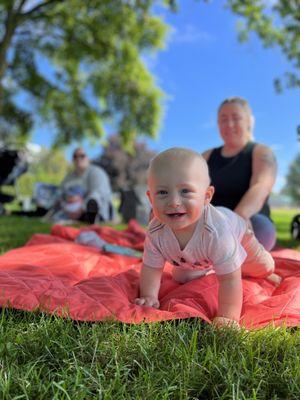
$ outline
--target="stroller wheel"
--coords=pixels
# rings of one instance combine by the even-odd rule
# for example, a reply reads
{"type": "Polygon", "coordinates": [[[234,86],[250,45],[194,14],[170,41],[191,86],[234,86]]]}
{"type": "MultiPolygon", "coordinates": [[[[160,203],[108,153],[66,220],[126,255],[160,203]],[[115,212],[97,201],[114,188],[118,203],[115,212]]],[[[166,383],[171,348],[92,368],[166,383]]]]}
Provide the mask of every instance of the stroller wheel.
{"type": "Polygon", "coordinates": [[[293,218],[291,225],[291,235],[293,239],[300,239],[300,213],[293,218]]]}

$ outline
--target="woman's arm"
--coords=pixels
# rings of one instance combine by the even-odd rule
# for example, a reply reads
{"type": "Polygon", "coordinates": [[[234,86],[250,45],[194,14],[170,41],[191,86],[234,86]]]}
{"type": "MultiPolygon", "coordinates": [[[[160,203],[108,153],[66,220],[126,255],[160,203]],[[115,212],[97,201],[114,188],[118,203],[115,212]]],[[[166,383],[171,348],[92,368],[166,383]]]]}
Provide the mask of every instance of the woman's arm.
{"type": "Polygon", "coordinates": [[[266,199],[269,195],[275,182],[277,170],[277,166],[276,159],[272,151],[269,147],[259,144],[254,149],[252,163],[252,175],[249,188],[240,201],[234,211],[242,217],[248,219],[261,209],[266,199]]]}
{"type": "Polygon", "coordinates": [[[111,187],[109,178],[106,172],[101,168],[94,165],[89,167],[87,176],[85,178],[86,182],[87,192],[85,196],[85,202],[92,198],[98,200],[99,204],[105,199],[111,200],[111,187]]]}

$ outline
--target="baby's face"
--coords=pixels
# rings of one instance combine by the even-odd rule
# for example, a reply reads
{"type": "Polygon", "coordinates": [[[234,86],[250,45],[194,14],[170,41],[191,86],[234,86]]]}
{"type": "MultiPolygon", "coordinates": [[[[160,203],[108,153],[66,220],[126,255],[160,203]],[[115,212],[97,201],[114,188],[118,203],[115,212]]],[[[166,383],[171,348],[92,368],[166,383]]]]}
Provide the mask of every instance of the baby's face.
{"type": "Polygon", "coordinates": [[[67,203],[81,203],[83,202],[83,198],[79,195],[68,195],[66,201],[67,199],[67,203]]]}
{"type": "Polygon", "coordinates": [[[202,214],[204,206],[210,202],[214,191],[213,187],[208,186],[208,177],[202,163],[197,160],[188,160],[184,163],[179,160],[175,160],[167,165],[160,166],[160,168],[154,168],[150,173],[148,195],[153,208],[154,215],[163,223],[167,225],[175,232],[193,229],[202,214]]]}
{"type": "Polygon", "coordinates": [[[83,199],[80,195],[68,195],[66,199],[66,203],[64,205],[64,211],[68,213],[72,213],[77,212],[82,209],[83,199]]]}

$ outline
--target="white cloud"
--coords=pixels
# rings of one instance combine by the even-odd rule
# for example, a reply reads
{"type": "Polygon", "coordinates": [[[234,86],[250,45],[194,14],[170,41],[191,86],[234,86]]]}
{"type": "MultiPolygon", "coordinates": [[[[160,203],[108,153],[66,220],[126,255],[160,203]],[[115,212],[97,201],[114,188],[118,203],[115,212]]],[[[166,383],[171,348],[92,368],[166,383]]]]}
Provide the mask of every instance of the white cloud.
{"type": "Polygon", "coordinates": [[[32,153],[33,154],[39,154],[41,152],[42,148],[39,144],[33,143],[27,143],[26,147],[28,151],[32,153]]]}
{"type": "Polygon", "coordinates": [[[173,29],[173,30],[170,35],[169,40],[171,44],[175,43],[176,44],[184,44],[205,43],[210,43],[214,41],[215,39],[213,35],[206,31],[202,31],[200,30],[196,27],[192,25],[188,25],[181,31],[176,30],[178,29],[173,29]]]}

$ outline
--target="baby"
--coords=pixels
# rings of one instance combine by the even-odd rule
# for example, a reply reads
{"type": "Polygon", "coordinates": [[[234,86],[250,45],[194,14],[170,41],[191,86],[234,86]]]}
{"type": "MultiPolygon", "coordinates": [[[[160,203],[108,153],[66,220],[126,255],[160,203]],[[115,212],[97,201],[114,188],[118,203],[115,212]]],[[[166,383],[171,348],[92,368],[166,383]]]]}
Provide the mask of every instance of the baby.
{"type": "Polygon", "coordinates": [[[63,209],[67,215],[72,213],[77,212],[83,208],[84,198],[84,190],[81,186],[78,185],[68,188],[65,195],[65,200],[62,205],[63,209]]]}
{"type": "Polygon", "coordinates": [[[65,200],[63,204],[63,208],[66,213],[71,213],[76,212],[82,209],[83,205],[84,197],[84,190],[79,186],[72,186],[72,187],[68,189],[65,196],[65,200]]]}
{"type": "Polygon", "coordinates": [[[140,283],[140,297],[134,300],[136,304],[159,308],[159,301],[158,296],[163,268],[166,261],[173,264],[173,277],[177,282],[184,283],[211,273],[215,272],[219,282],[218,307],[217,314],[213,321],[216,326],[239,325],[242,303],[242,284],[241,275],[250,277],[265,278],[278,285],[282,279],[274,273],[274,262],[270,254],[259,243],[245,220],[230,210],[222,207],[213,207],[210,203],[215,189],[210,184],[207,164],[200,154],[188,149],[180,148],[172,148],[157,155],[151,162],[148,173],[148,189],[147,194],[152,205],[154,218],[149,222],[145,243],[140,283]]]}
{"type": "Polygon", "coordinates": [[[78,219],[73,217],[78,215],[76,214],[81,214],[83,210],[84,204],[84,195],[85,193],[83,188],[78,185],[74,185],[76,186],[69,187],[64,194],[63,199],[59,204],[59,210],[55,211],[51,216],[52,220],[56,222],[63,221],[67,221],[73,219],[78,219]]]}

